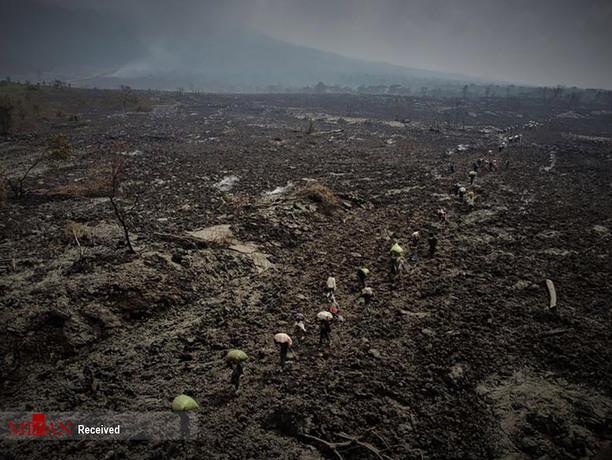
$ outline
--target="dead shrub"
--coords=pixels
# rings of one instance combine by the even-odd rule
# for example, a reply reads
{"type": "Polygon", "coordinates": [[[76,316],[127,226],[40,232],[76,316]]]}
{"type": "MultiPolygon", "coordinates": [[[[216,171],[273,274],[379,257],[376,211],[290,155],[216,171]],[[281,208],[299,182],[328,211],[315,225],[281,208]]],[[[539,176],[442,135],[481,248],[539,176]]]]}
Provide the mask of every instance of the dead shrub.
{"type": "Polygon", "coordinates": [[[85,225],[72,221],[67,221],[67,222],[64,228],[64,237],[68,243],[75,243],[79,250],[81,258],[85,255],[86,250],[84,246],[87,242],[93,243],[93,234],[91,228],[85,225]]]}
{"type": "Polygon", "coordinates": [[[45,165],[50,168],[58,169],[61,164],[69,159],[72,153],[73,148],[64,135],[58,134],[48,139],[46,147],[39,150],[31,161],[25,172],[21,172],[15,177],[8,177],[7,182],[16,199],[20,199],[25,197],[27,191],[25,187],[26,180],[34,169],[39,166],[45,165]]]}
{"type": "Polygon", "coordinates": [[[84,242],[90,240],[92,235],[89,227],[83,224],[77,222],[71,221],[67,221],[64,230],[64,236],[67,241],[73,241],[76,239],[80,242],[84,242]]]}
{"type": "Polygon", "coordinates": [[[317,182],[305,186],[297,191],[297,196],[304,199],[307,199],[317,204],[320,210],[327,213],[332,213],[340,207],[341,203],[339,199],[329,188],[322,184],[317,182]]]}

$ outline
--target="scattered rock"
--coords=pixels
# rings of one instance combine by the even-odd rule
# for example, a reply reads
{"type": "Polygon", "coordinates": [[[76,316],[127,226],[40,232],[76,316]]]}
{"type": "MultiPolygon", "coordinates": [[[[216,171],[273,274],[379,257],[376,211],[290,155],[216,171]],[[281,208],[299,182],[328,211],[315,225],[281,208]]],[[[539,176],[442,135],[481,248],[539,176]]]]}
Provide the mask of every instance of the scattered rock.
{"type": "Polygon", "coordinates": [[[531,282],[530,282],[526,280],[520,280],[513,285],[512,284],[512,289],[515,290],[523,290],[531,286],[531,282]]]}
{"type": "Polygon", "coordinates": [[[414,312],[403,310],[398,311],[404,316],[413,318],[418,319],[423,319],[428,317],[431,316],[431,312],[414,312]]]}
{"type": "Polygon", "coordinates": [[[548,230],[540,232],[536,236],[537,238],[548,239],[558,238],[563,234],[559,231],[553,230],[548,230]]]}
{"type": "Polygon", "coordinates": [[[609,229],[606,227],[602,225],[597,225],[593,226],[593,231],[599,235],[600,237],[604,237],[609,235],[609,229]]]}
{"type": "Polygon", "coordinates": [[[372,356],[377,359],[381,359],[382,357],[381,353],[376,349],[372,348],[368,350],[368,353],[372,356]]]}
{"type": "Polygon", "coordinates": [[[221,224],[194,231],[186,232],[191,236],[202,241],[211,243],[222,244],[231,244],[234,240],[234,235],[229,224],[221,224]]]}

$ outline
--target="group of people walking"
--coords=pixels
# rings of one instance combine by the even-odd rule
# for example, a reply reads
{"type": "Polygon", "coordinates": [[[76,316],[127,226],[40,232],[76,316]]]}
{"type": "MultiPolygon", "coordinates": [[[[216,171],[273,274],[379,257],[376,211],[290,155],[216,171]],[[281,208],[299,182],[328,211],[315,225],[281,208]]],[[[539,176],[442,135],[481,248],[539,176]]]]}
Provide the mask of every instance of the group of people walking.
{"type": "MultiPolygon", "coordinates": [[[[327,306],[316,315],[319,332],[318,347],[323,348],[330,347],[332,342],[332,328],[333,324],[344,321],[336,298],[337,290],[336,278],[331,276],[326,280],[324,292],[327,306]]],[[[279,349],[280,365],[281,369],[285,367],[288,360],[297,358],[293,347],[305,344],[307,336],[306,318],[303,313],[296,310],[293,314],[293,326],[292,337],[283,332],[274,335],[274,342],[279,349]]],[[[466,186],[461,183],[456,183],[452,190],[460,205],[467,205],[468,210],[472,210],[475,206],[476,195],[474,189],[475,182],[481,172],[486,171],[494,172],[498,170],[497,160],[480,158],[473,162],[472,167],[467,174],[470,185],[466,186]]],[[[356,273],[356,289],[366,308],[370,305],[375,293],[368,282],[370,276],[370,270],[366,267],[360,267],[356,273]]],[[[402,246],[396,240],[389,250],[389,272],[392,280],[396,280],[407,265],[402,246]]],[[[246,354],[238,350],[230,350],[227,361],[232,370],[230,380],[237,393],[239,389],[241,377],[244,373],[243,364],[247,358],[246,354]]],[[[417,230],[412,233],[408,241],[410,249],[409,262],[417,262],[423,239],[421,232],[417,230]]],[[[432,230],[427,236],[428,257],[435,257],[438,247],[438,238],[432,230]]],[[[433,211],[442,225],[448,222],[448,211],[442,207],[433,211]]],[[[455,164],[450,164],[450,172],[455,173],[455,164]]],[[[505,167],[510,166],[507,161],[505,167]]]]}

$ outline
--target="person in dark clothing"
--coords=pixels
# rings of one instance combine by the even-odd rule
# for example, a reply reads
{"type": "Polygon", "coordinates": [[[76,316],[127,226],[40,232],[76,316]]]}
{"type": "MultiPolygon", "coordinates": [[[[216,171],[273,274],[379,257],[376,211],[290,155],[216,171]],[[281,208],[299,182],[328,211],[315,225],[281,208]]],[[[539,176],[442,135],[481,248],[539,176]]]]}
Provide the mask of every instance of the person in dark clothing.
{"type": "Polygon", "coordinates": [[[400,245],[396,242],[392,247],[390,251],[390,261],[392,278],[398,275],[403,266],[404,262],[403,255],[403,250],[400,245]]]}
{"type": "Polygon", "coordinates": [[[364,300],[364,305],[367,307],[370,303],[371,300],[373,296],[373,292],[372,288],[368,287],[364,287],[361,293],[361,294],[364,300]]]}
{"type": "Polygon", "coordinates": [[[436,250],[438,241],[436,237],[434,235],[430,236],[428,240],[429,246],[429,257],[432,258],[434,257],[436,250]]]}
{"type": "Polygon", "coordinates": [[[331,340],[330,336],[331,332],[331,322],[326,320],[322,320],[320,323],[320,338],[319,345],[323,345],[324,343],[330,346],[331,340]]]}
{"type": "Polygon", "coordinates": [[[234,386],[236,395],[239,391],[240,379],[243,374],[243,369],[242,364],[241,362],[237,362],[234,366],[231,376],[231,382],[234,386]]]}
{"type": "Polygon", "coordinates": [[[293,335],[296,342],[299,346],[303,341],[305,337],[306,331],[304,322],[305,318],[303,314],[299,313],[295,313],[294,316],[295,323],[294,324],[294,330],[293,335]]]}
{"type": "Polygon", "coordinates": [[[281,343],[280,346],[280,362],[282,368],[283,366],[284,368],[287,357],[289,349],[289,343],[281,343]]]}
{"type": "Polygon", "coordinates": [[[448,218],[448,214],[446,210],[443,208],[439,208],[436,210],[436,214],[439,218],[441,222],[446,222],[448,218]]]}
{"type": "Polygon", "coordinates": [[[412,233],[411,237],[411,241],[412,253],[410,259],[411,261],[416,262],[418,258],[418,253],[420,238],[420,231],[416,231],[412,233]]]}
{"type": "Polygon", "coordinates": [[[359,288],[365,288],[366,286],[366,280],[369,274],[369,269],[365,267],[363,267],[358,270],[357,275],[359,286],[359,288]]]}
{"type": "Polygon", "coordinates": [[[464,203],[464,199],[466,191],[467,191],[465,187],[461,186],[463,187],[460,187],[457,194],[458,194],[459,199],[460,203],[464,203]]]}

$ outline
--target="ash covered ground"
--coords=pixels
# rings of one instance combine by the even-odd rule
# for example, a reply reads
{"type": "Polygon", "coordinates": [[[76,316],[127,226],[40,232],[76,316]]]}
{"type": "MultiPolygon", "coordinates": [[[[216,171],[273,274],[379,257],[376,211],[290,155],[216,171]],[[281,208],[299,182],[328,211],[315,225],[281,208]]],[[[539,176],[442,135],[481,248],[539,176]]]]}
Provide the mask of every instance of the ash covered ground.
{"type": "Polygon", "coordinates": [[[499,98],[469,101],[460,121],[452,104],[432,99],[329,95],[156,95],[150,111],[123,111],[88,105],[97,92],[65,89],[53,94],[53,103],[65,107],[61,119],[48,119],[29,134],[19,134],[0,142],[0,164],[9,178],[24,172],[51,135],[63,134],[73,149],[69,159],[51,167],[41,163],[26,177],[24,197],[14,199],[9,190],[0,211],[0,350],[2,354],[0,405],[3,410],[48,411],[169,411],[172,398],[184,392],[199,402],[196,439],[178,442],[3,442],[3,457],[92,458],[387,458],[402,459],[475,458],[612,458],[611,264],[612,198],[612,112],[592,107],[567,108],[564,104],[499,98]],[[118,157],[124,166],[124,179],[118,201],[129,212],[128,225],[135,253],[130,253],[104,187],[112,161],[118,157]],[[327,277],[337,278],[337,299],[344,321],[333,323],[331,347],[320,347],[316,313],[328,307],[324,292],[327,277]],[[274,333],[293,333],[293,312],[305,314],[306,339],[295,347],[296,357],[281,370],[274,333]],[[399,278],[389,276],[389,248],[397,241],[410,255],[412,232],[422,232],[417,261],[408,260],[399,278]],[[234,347],[249,354],[239,395],[233,394],[223,356],[234,347]],[[355,276],[358,268],[369,267],[373,299],[366,308],[355,276]],[[459,202],[452,188],[458,181],[476,194],[473,210],[459,202]],[[468,172],[480,157],[498,162],[498,171],[482,168],[471,187],[468,172]],[[559,306],[550,310],[546,279],[554,281],[559,306]],[[501,138],[521,134],[522,140],[497,151],[501,138]],[[429,258],[426,239],[435,233],[439,251],[429,258]],[[445,223],[435,213],[440,207],[449,212],[445,223]]]}

